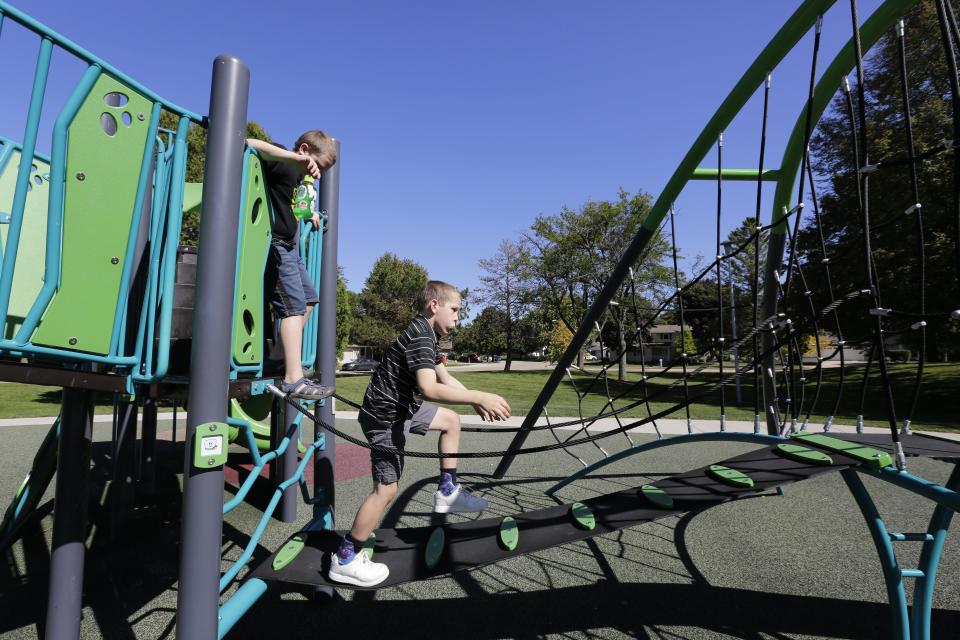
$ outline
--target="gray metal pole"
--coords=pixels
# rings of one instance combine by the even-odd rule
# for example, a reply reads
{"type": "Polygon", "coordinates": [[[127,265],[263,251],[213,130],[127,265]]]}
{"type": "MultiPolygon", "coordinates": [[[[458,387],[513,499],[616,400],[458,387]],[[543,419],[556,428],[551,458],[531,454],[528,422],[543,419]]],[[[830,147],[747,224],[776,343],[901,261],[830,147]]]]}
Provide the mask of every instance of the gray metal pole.
{"type": "MultiPolygon", "coordinates": [[[[320,283],[320,302],[318,306],[318,344],[315,368],[320,374],[320,383],[334,388],[336,381],[336,335],[338,219],[339,213],[339,175],[342,162],[340,141],[336,141],[338,162],[325,173],[320,183],[319,200],[321,209],[327,212],[326,230],[323,236],[323,244],[320,283]]],[[[329,518],[329,526],[334,526],[335,489],[334,474],[335,450],[335,437],[326,433],[324,449],[316,452],[314,460],[314,493],[319,499],[314,505],[314,518],[329,518]]],[[[328,424],[334,424],[335,416],[332,398],[328,398],[319,409],[319,417],[328,424]]],[[[316,424],[314,438],[322,437],[323,431],[316,424]]]]}
{"type": "Polygon", "coordinates": [[[45,637],[56,640],[79,637],[80,629],[85,551],[85,540],[88,484],[92,433],[93,393],[85,390],[64,388],[63,393],[59,448],[56,479],[54,520],[45,637]]]}
{"type": "Polygon", "coordinates": [[[233,56],[221,55],[214,60],[199,242],[191,358],[191,379],[185,455],[177,626],[177,637],[194,639],[217,638],[224,477],[222,464],[206,465],[196,451],[199,425],[204,435],[226,422],[230,346],[242,164],[247,116],[249,70],[243,62],[233,56]]]}

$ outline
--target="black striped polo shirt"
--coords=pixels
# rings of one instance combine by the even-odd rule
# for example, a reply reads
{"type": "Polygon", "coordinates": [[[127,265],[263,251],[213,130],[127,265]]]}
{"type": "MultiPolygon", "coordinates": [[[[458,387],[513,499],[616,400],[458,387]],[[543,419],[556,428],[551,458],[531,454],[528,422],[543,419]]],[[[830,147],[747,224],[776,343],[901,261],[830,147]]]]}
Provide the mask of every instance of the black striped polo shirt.
{"type": "Polygon", "coordinates": [[[425,317],[418,314],[387,350],[380,365],[373,374],[365,394],[360,417],[372,417],[379,425],[386,427],[409,419],[420,407],[423,401],[416,379],[416,371],[426,368],[434,368],[439,362],[439,348],[436,334],[425,317]]]}

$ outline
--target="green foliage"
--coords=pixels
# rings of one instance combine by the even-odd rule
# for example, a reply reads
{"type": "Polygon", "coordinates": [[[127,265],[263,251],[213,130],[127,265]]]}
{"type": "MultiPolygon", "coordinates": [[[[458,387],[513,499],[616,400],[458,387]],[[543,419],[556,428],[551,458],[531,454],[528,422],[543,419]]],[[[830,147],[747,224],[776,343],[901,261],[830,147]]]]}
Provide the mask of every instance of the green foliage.
{"type": "Polygon", "coordinates": [[[349,343],[349,337],[354,321],[354,312],[357,294],[348,290],[346,281],[342,274],[342,268],[338,267],[337,288],[336,329],[336,342],[337,348],[336,355],[339,360],[342,356],[344,350],[349,343]]]}
{"type": "MultiPolygon", "coordinates": [[[[609,279],[624,250],[637,234],[651,207],[651,196],[642,192],[632,195],[621,189],[615,201],[589,201],[577,209],[563,208],[559,214],[538,216],[526,238],[531,247],[531,269],[538,286],[537,295],[542,304],[548,305],[571,332],[578,328],[581,319],[609,279]]],[[[618,370],[619,379],[624,379],[627,344],[636,328],[649,319],[653,300],[661,298],[672,284],[672,269],[668,266],[669,246],[658,230],[648,243],[644,252],[633,265],[633,278],[625,280],[615,293],[613,300],[616,304],[609,306],[600,322],[602,340],[612,340],[613,353],[623,353],[618,370]]]]}
{"type": "MultiPolygon", "coordinates": [[[[185,182],[204,182],[205,157],[207,133],[206,129],[191,122],[187,135],[187,158],[185,178],[185,182]]],[[[199,212],[189,212],[184,215],[182,223],[180,245],[197,246],[199,231],[199,212]]],[[[247,122],[246,137],[272,142],[272,138],[260,124],[254,121],[247,122]]],[[[179,120],[175,114],[162,110],[159,127],[176,132],[179,120]]]]}
{"type": "Polygon", "coordinates": [[[351,333],[353,343],[373,346],[381,351],[385,350],[408,324],[415,313],[419,311],[414,309],[414,301],[427,282],[427,272],[422,266],[408,259],[402,259],[388,251],[376,261],[357,299],[357,314],[351,333]]]}
{"type": "Polygon", "coordinates": [[[478,299],[492,306],[501,313],[504,348],[496,350],[506,352],[505,370],[509,370],[516,343],[517,325],[526,314],[527,310],[534,299],[534,287],[529,248],[523,243],[518,244],[509,240],[502,240],[495,256],[488,259],[481,259],[479,264],[484,273],[479,277],[483,287],[477,294],[478,299]]]}
{"type": "Polygon", "coordinates": [[[888,359],[892,362],[909,362],[911,355],[911,351],[908,349],[887,349],[885,352],[888,359]]]}
{"type": "Polygon", "coordinates": [[[548,335],[546,357],[551,362],[557,362],[569,346],[573,337],[572,333],[563,322],[557,321],[548,335]]]}
{"type": "MultiPolygon", "coordinates": [[[[868,189],[871,243],[883,306],[911,313],[920,313],[920,295],[925,293],[927,312],[956,308],[956,297],[954,152],[934,153],[917,165],[923,226],[922,237],[917,213],[903,215],[917,200],[912,189],[909,162],[891,163],[908,155],[897,41],[891,32],[878,41],[865,67],[867,146],[870,163],[885,163],[885,169],[870,176],[868,189]],[[921,246],[926,256],[926,283],[921,287],[919,272],[921,246]]],[[[790,295],[793,309],[805,309],[804,288],[813,292],[813,305],[819,310],[830,304],[831,283],[835,298],[866,287],[868,281],[858,202],[856,168],[851,141],[852,126],[843,95],[839,93],[812,138],[812,161],[822,196],[820,223],[808,217],[798,240],[798,256],[806,265],[807,286],[793,285],[790,295]],[[820,265],[825,253],[830,259],[830,280],[820,265]]],[[[936,150],[944,141],[956,138],[952,120],[951,91],[935,3],[921,1],[906,15],[906,62],[916,154],[936,150]]],[[[960,356],[960,325],[947,322],[928,322],[926,358],[932,360],[960,356]]],[[[843,305],[825,321],[827,330],[836,332],[836,317],[846,336],[871,335],[873,320],[859,303],[843,305]]],[[[920,331],[913,331],[903,335],[905,346],[920,351],[920,331]]]]}
{"type": "Polygon", "coordinates": [[[690,327],[684,326],[683,340],[677,339],[674,343],[674,351],[675,355],[681,355],[684,353],[691,355],[697,352],[697,348],[695,342],[693,332],[690,327]]]}
{"type": "Polygon", "coordinates": [[[493,307],[485,307],[477,316],[470,325],[465,326],[454,340],[454,348],[461,353],[474,353],[491,355],[504,353],[507,347],[506,332],[508,321],[505,312],[493,307]]]}

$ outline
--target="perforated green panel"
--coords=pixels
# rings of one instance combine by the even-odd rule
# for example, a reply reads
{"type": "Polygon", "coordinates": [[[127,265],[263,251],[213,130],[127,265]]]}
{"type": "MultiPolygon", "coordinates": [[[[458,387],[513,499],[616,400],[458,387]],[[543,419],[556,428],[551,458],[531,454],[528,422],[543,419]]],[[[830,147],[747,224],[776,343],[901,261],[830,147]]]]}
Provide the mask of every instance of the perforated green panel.
{"type": "Polygon", "coordinates": [[[108,75],[101,75],[70,126],[68,140],[60,285],[32,339],[37,344],[101,354],[109,352],[123,269],[148,131],[152,102],[108,75]],[[128,100],[121,106],[112,106],[110,96],[120,94],[128,100]]]}
{"type": "Polygon", "coordinates": [[[258,364],[262,361],[263,343],[263,271],[271,236],[269,202],[266,193],[260,160],[251,153],[246,159],[246,176],[242,209],[241,234],[237,272],[237,284],[233,330],[233,360],[238,365],[258,364]]]}
{"type": "MultiPolygon", "coordinates": [[[[6,326],[2,335],[8,339],[13,338],[33,304],[42,285],[46,250],[47,211],[49,192],[49,178],[50,168],[48,163],[36,159],[32,164],[28,191],[24,211],[24,217],[17,255],[6,326]]],[[[0,176],[0,213],[11,214],[15,187],[21,156],[20,151],[13,151],[0,176]]],[[[9,224],[0,224],[0,244],[6,248],[9,224]]]]}

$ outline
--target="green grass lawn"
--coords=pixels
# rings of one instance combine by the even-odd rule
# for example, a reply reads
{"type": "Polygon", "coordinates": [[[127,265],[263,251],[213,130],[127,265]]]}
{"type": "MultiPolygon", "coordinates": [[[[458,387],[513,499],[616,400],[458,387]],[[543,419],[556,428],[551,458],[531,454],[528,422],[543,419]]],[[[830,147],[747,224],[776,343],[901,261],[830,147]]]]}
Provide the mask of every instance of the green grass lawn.
{"type": "MultiPolygon", "coordinates": [[[[912,426],[918,429],[953,430],[960,428],[960,363],[936,363],[925,365],[924,381],[912,426]]],[[[504,371],[455,373],[456,377],[468,387],[500,394],[508,400],[515,415],[526,415],[546,381],[550,371],[504,371]]],[[[551,416],[595,415],[605,408],[607,395],[602,379],[595,383],[592,372],[565,379],[547,406],[551,416]],[[585,396],[578,400],[577,390],[585,396]]],[[[59,413],[60,392],[58,388],[10,383],[0,385],[0,418],[50,416],[59,413]]],[[[850,424],[855,422],[859,406],[863,374],[863,367],[848,367],[835,421],[850,424]]],[[[660,412],[683,401],[683,385],[668,388],[681,377],[679,371],[672,371],[664,376],[647,381],[647,396],[662,392],[649,402],[651,412],[660,412]]],[[[890,365],[898,417],[902,421],[910,405],[916,365],[890,365]]],[[[743,406],[734,406],[735,393],[732,384],[724,389],[726,413],[728,420],[753,420],[753,375],[742,376],[743,406]]],[[[822,425],[836,403],[839,386],[839,369],[826,369],[817,408],[810,419],[813,425],[822,425]]],[[[887,427],[884,398],[875,366],[868,383],[865,422],[869,426],[887,427]]],[[[630,370],[624,382],[610,378],[609,389],[611,396],[624,395],[614,403],[617,408],[644,398],[643,389],[638,383],[640,372],[630,370]]],[[[690,405],[691,417],[701,419],[717,419],[720,411],[720,394],[716,390],[690,405]]],[[[370,376],[338,377],[338,394],[360,403],[370,376]]],[[[696,395],[700,387],[716,380],[718,374],[716,370],[699,373],[689,384],[690,395],[696,395]]],[[[96,413],[112,413],[112,399],[109,394],[97,394],[96,413]]],[[[802,405],[804,414],[812,401],[815,376],[807,372],[809,380],[802,405]]],[[[628,417],[642,417],[648,415],[646,405],[640,405],[623,414],[628,417]]],[[[686,413],[682,408],[668,417],[683,418],[686,413]]],[[[453,407],[461,413],[472,413],[470,407],[453,407]]]]}
{"type": "MultiPolygon", "coordinates": [[[[952,363],[925,364],[924,382],[912,424],[913,428],[935,430],[958,430],[960,422],[960,364],[952,363]]],[[[549,376],[550,371],[493,371],[455,373],[456,377],[469,388],[497,393],[507,399],[516,415],[526,415],[549,376]]],[[[605,407],[607,395],[602,378],[595,383],[594,371],[589,375],[575,374],[573,380],[566,377],[548,404],[549,414],[555,416],[595,415],[605,407]],[[585,395],[581,402],[575,389],[585,395]]],[[[836,422],[854,424],[859,407],[863,375],[863,367],[847,367],[836,422]]],[[[662,392],[649,403],[651,412],[656,413],[681,403],[684,397],[682,384],[664,391],[680,378],[680,371],[670,371],[665,376],[647,381],[647,396],[662,392]]],[[[911,400],[916,367],[908,364],[889,366],[899,421],[905,416],[911,400]]],[[[888,427],[879,372],[874,367],[868,382],[864,419],[866,426],[888,427]]],[[[753,376],[749,375],[741,378],[743,405],[734,406],[735,392],[732,384],[724,389],[725,407],[727,419],[752,421],[754,414],[753,376]]],[[[828,369],[824,371],[820,396],[810,423],[822,425],[836,403],[839,386],[839,369],[828,369]]],[[[639,372],[629,371],[625,382],[615,380],[616,371],[611,370],[610,395],[625,394],[614,403],[617,408],[644,398],[639,372]]],[[[720,408],[720,392],[715,390],[690,405],[691,418],[718,419],[720,408]]],[[[369,380],[368,376],[338,378],[338,394],[359,403],[369,380]]],[[[690,396],[697,395],[699,387],[713,383],[717,379],[718,371],[706,371],[697,375],[688,385],[690,396]]],[[[805,414],[813,398],[815,376],[807,371],[808,382],[802,407],[805,414]]],[[[622,414],[629,417],[647,416],[646,405],[640,405],[622,414]]],[[[463,414],[473,413],[469,407],[450,407],[463,414]]],[[[683,418],[687,414],[681,409],[668,417],[683,418]]]]}
{"type": "MultiPolygon", "coordinates": [[[[0,387],[0,418],[41,417],[58,415],[60,411],[61,399],[61,388],[36,385],[13,383],[2,383],[0,387]]],[[[113,410],[113,402],[112,395],[107,393],[97,393],[95,397],[95,412],[99,414],[111,414],[113,410]]]]}

